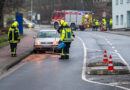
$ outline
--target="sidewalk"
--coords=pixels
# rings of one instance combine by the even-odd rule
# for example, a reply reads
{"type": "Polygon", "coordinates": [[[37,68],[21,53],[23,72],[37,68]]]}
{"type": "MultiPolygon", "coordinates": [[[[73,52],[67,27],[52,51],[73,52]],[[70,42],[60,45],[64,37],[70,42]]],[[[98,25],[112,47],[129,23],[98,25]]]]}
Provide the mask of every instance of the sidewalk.
{"type": "Polygon", "coordinates": [[[116,34],[121,35],[130,36],[130,31],[106,31],[106,33],[116,34]]]}
{"type": "Polygon", "coordinates": [[[9,45],[4,47],[0,49],[0,75],[16,64],[21,61],[21,60],[27,56],[32,52],[33,48],[34,41],[33,37],[35,34],[35,32],[31,30],[25,29],[24,30],[24,34],[27,35],[23,38],[21,40],[17,47],[17,57],[11,57],[10,54],[10,46],[9,45]]]}

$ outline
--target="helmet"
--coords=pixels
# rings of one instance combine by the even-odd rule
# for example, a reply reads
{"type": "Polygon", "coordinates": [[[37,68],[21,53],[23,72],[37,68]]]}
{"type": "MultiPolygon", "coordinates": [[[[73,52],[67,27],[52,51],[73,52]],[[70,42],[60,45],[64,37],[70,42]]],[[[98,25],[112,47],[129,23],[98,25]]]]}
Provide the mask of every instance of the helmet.
{"type": "Polygon", "coordinates": [[[67,21],[66,24],[67,25],[69,25],[67,21]]]}
{"type": "Polygon", "coordinates": [[[20,24],[16,21],[15,21],[12,23],[12,27],[16,27],[20,24]]]}
{"type": "Polygon", "coordinates": [[[69,23],[65,22],[64,21],[63,26],[67,26],[68,24],[69,23]]]}
{"type": "Polygon", "coordinates": [[[13,22],[18,26],[20,24],[16,21],[13,22]]]}
{"type": "Polygon", "coordinates": [[[60,20],[59,24],[60,22],[60,25],[63,25],[64,21],[65,20],[60,20]]]}

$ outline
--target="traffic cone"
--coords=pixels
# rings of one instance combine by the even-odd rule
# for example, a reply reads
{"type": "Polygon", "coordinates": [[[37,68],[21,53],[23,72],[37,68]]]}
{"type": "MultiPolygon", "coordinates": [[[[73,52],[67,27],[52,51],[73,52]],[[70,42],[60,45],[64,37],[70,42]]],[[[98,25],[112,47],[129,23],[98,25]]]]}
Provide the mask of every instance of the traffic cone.
{"type": "Polygon", "coordinates": [[[108,69],[106,70],[110,70],[108,71],[113,70],[114,70],[114,68],[112,60],[112,56],[110,54],[108,65],[108,69]]]}
{"type": "Polygon", "coordinates": [[[105,63],[109,62],[108,61],[107,52],[108,51],[104,50],[104,57],[102,62],[105,63]]]}

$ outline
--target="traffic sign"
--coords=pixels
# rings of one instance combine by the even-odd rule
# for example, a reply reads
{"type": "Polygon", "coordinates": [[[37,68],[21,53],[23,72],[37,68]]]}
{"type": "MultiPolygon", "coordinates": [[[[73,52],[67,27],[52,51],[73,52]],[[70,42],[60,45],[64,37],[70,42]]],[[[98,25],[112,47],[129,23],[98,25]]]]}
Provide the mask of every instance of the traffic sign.
{"type": "Polygon", "coordinates": [[[40,20],[40,14],[37,14],[37,20],[40,20]]]}
{"type": "Polygon", "coordinates": [[[103,17],[106,17],[106,13],[105,10],[102,14],[103,17]]]}

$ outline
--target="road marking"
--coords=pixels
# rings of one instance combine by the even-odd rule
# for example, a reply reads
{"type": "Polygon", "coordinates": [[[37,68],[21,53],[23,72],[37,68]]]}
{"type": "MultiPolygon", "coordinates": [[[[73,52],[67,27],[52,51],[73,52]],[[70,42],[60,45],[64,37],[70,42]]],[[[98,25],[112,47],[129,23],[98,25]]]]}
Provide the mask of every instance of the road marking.
{"type": "Polygon", "coordinates": [[[117,50],[113,50],[117,53],[119,52],[117,50]]]}
{"type": "Polygon", "coordinates": [[[120,54],[121,53],[117,53],[117,54],[120,58],[127,66],[130,72],[130,68],[129,65],[125,60],[120,54]]]}
{"type": "Polygon", "coordinates": [[[8,69],[10,70],[4,73],[0,76],[0,80],[3,78],[8,76],[15,71],[24,65],[26,63],[19,63],[19,64],[15,66],[10,69],[8,69]]]}
{"type": "MultiPolygon", "coordinates": [[[[130,69],[129,65],[125,60],[115,48],[114,46],[111,47],[116,50],[114,50],[115,52],[124,63],[124,65],[125,63],[130,71],[130,69]]],[[[103,38],[107,41],[105,37],[103,38]]],[[[109,42],[111,43],[110,40],[109,42]]],[[[108,42],[108,44],[109,44],[109,43],[108,42]]]]}
{"type": "Polygon", "coordinates": [[[116,47],[112,46],[113,49],[116,49],[114,48],[116,47]]]}
{"type": "Polygon", "coordinates": [[[86,81],[86,82],[98,84],[103,85],[115,87],[120,88],[126,90],[130,90],[130,89],[125,87],[119,86],[112,84],[102,83],[94,81],[92,81],[86,78],[86,71],[87,57],[87,49],[84,42],[80,37],[76,36],[76,38],[78,38],[81,42],[83,46],[84,52],[84,58],[82,70],[82,80],[86,81]]]}

